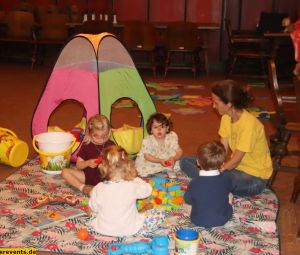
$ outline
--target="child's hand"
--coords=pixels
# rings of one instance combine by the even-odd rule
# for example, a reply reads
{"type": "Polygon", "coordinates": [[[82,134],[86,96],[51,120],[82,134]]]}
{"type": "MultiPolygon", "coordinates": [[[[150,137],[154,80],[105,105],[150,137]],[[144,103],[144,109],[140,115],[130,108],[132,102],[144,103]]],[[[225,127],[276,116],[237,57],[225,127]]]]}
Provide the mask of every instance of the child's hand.
{"type": "Polygon", "coordinates": [[[229,204],[232,205],[233,205],[234,201],[233,194],[231,193],[229,193],[229,204]]]}
{"type": "Polygon", "coordinates": [[[96,161],[96,165],[97,163],[98,165],[102,163],[103,159],[103,158],[104,157],[100,156],[96,159],[95,163],[96,161]]]}
{"type": "Polygon", "coordinates": [[[161,159],[159,163],[163,166],[166,167],[166,161],[168,160],[162,159],[161,159]]]}
{"type": "Polygon", "coordinates": [[[95,168],[98,166],[97,161],[97,159],[91,159],[87,161],[88,163],[88,167],[95,168]]]}
{"type": "Polygon", "coordinates": [[[167,167],[173,168],[175,163],[175,161],[173,157],[170,158],[164,161],[164,166],[167,167]]]}

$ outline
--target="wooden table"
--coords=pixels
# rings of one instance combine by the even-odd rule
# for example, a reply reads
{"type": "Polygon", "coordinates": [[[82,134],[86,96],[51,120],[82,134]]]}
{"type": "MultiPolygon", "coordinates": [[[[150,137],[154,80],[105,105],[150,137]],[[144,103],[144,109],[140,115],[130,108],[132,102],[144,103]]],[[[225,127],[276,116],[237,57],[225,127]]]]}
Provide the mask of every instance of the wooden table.
{"type": "Polygon", "coordinates": [[[273,57],[276,57],[276,53],[281,43],[291,42],[290,34],[285,32],[280,32],[278,33],[264,33],[264,37],[269,39],[271,41],[272,53],[273,57]]]}

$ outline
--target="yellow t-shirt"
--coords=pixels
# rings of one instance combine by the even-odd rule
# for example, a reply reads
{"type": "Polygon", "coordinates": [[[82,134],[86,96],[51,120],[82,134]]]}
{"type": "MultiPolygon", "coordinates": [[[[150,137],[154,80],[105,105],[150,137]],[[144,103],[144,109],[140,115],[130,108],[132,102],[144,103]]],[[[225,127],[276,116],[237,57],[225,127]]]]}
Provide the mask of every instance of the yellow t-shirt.
{"type": "Polygon", "coordinates": [[[229,146],[233,153],[236,149],[242,152],[246,152],[240,163],[236,169],[243,171],[248,174],[264,179],[268,179],[272,173],[272,163],[269,149],[265,134],[264,127],[261,122],[248,112],[244,110],[239,120],[234,123],[231,122],[230,116],[226,115],[222,116],[221,122],[219,130],[219,134],[222,138],[226,138],[228,140],[229,146]]]}

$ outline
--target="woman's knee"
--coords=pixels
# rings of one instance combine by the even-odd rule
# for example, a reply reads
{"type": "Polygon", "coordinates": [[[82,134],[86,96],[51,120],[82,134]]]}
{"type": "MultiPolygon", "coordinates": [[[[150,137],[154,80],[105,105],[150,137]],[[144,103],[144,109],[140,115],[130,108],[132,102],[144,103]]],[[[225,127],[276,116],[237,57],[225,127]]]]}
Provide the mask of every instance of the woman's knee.
{"type": "Polygon", "coordinates": [[[233,194],[241,196],[251,196],[260,194],[266,187],[266,183],[264,180],[254,177],[249,181],[245,182],[241,182],[237,184],[235,190],[234,188],[233,194]]]}
{"type": "Polygon", "coordinates": [[[185,156],[181,158],[179,162],[181,168],[186,167],[190,165],[194,165],[196,164],[196,160],[195,157],[189,156],[185,156]]]}
{"type": "Polygon", "coordinates": [[[192,178],[199,176],[199,170],[196,164],[196,160],[195,157],[189,156],[181,158],[180,163],[180,167],[183,172],[188,176],[192,178]]]}
{"type": "Polygon", "coordinates": [[[225,171],[224,174],[229,176],[228,177],[232,180],[233,185],[233,189],[232,193],[235,195],[242,196],[248,196],[257,195],[261,193],[266,187],[266,181],[260,178],[250,175],[238,170],[231,170],[229,171],[225,171]]]}

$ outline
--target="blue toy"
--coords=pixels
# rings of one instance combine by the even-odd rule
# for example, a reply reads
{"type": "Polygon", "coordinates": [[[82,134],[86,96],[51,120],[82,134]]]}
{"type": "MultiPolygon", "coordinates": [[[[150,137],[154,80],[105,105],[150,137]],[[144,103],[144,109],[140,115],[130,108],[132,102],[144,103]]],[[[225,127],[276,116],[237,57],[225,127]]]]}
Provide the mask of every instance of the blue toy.
{"type": "Polygon", "coordinates": [[[151,242],[136,242],[127,244],[123,244],[117,243],[110,244],[107,255],[111,255],[132,254],[143,254],[164,255],[168,255],[168,237],[166,236],[162,236],[158,237],[154,237],[151,242]]]}

